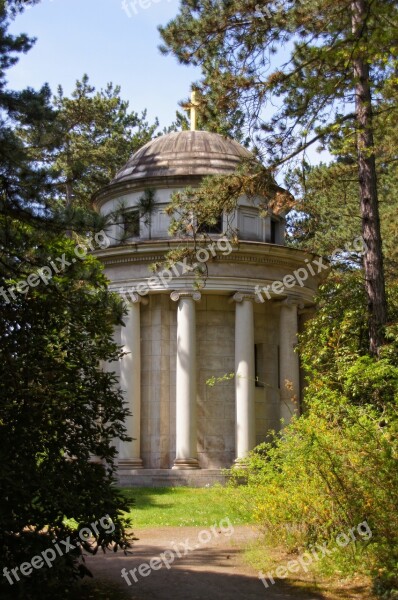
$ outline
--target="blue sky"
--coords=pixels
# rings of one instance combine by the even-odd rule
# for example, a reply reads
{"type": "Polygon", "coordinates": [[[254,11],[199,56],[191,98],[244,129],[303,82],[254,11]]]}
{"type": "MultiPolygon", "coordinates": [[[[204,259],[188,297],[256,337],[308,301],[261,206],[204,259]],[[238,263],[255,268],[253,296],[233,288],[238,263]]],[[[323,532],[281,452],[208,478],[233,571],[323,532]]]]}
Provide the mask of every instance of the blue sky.
{"type": "MultiPolygon", "coordinates": [[[[15,19],[11,26],[12,33],[24,32],[37,39],[35,46],[27,54],[22,56],[18,64],[8,71],[8,81],[11,89],[20,89],[30,86],[37,89],[47,81],[54,92],[60,83],[68,96],[74,88],[75,81],[88,73],[91,84],[100,89],[110,82],[121,86],[121,97],[130,102],[130,109],[140,113],[147,108],[149,123],[158,116],[161,128],[172,124],[179,101],[189,96],[192,82],[200,78],[200,69],[180,65],[173,56],[163,56],[158,49],[161,39],[157,29],[158,25],[165,24],[178,13],[179,0],[42,0],[39,4],[31,7],[15,19]]],[[[328,153],[317,154],[314,147],[308,152],[313,164],[330,158],[328,153]]]]}
{"type": "Polygon", "coordinates": [[[127,9],[122,9],[122,0],[43,0],[37,5],[32,7],[14,21],[11,28],[13,33],[25,32],[38,40],[33,49],[21,58],[18,64],[7,72],[9,85],[12,89],[21,89],[27,86],[37,88],[47,81],[54,92],[60,83],[68,95],[74,87],[74,82],[86,72],[91,82],[98,90],[109,82],[121,85],[121,97],[130,101],[130,109],[139,112],[147,108],[150,122],[158,115],[162,127],[168,125],[174,120],[179,100],[189,96],[191,82],[199,78],[199,70],[177,64],[175,57],[163,57],[157,48],[161,40],[156,26],[166,23],[178,13],[178,0],[127,0],[127,9]]]}

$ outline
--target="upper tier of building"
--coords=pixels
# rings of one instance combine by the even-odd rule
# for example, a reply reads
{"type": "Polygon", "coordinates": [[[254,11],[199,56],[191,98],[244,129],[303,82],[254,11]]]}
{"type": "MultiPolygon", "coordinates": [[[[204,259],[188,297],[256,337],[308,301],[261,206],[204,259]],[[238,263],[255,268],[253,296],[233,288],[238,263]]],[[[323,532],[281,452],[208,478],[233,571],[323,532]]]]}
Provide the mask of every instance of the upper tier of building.
{"type": "MultiPolygon", "coordinates": [[[[173,193],[184,188],[197,186],[204,177],[214,175],[226,175],[234,173],[242,161],[255,158],[248,150],[233,140],[222,135],[205,131],[184,131],[171,133],[153,139],[132,155],[127,163],[107,186],[98,192],[94,200],[96,208],[104,215],[118,214],[112,227],[111,236],[114,244],[136,243],[150,239],[167,239],[170,217],[164,213],[173,193]],[[149,189],[153,191],[154,209],[149,220],[147,215],[142,214],[140,203],[144,192],[149,189]]],[[[261,217],[257,207],[261,200],[254,201],[243,196],[239,201],[235,215],[228,216],[228,224],[234,228],[240,239],[280,244],[284,244],[284,219],[282,214],[261,217]]],[[[220,215],[220,223],[209,233],[220,234],[226,229],[226,215],[220,215]]]]}

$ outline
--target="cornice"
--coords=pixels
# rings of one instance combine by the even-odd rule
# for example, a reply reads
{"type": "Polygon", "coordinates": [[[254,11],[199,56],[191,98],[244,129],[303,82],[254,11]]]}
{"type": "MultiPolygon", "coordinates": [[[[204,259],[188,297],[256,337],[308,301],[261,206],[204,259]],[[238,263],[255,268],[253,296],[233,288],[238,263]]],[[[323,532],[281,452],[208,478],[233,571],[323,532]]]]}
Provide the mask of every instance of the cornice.
{"type": "MultiPolygon", "coordinates": [[[[245,242],[236,247],[228,256],[218,251],[215,257],[210,260],[208,264],[217,263],[249,264],[253,265],[282,267],[293,270],[297,267],[303,266],[305,259],[316,258],[316,255],[306,253],[302,251],[291,248],[269,244],[250,242],[245,242]]],[[[170,249],[175,249],[179,244],[168,243],[156,248],[151,245],[145,248],[140,245],[136,245],[128,249],[113,251],[113,248],[94,253],[101,262],[106,266],[128,265],[129,264],[135,265],[139,264],[148,265],[158,262],[170,249]]],[[[322,280],[325,274],[320,274],[318,279],[322,280]]]]}

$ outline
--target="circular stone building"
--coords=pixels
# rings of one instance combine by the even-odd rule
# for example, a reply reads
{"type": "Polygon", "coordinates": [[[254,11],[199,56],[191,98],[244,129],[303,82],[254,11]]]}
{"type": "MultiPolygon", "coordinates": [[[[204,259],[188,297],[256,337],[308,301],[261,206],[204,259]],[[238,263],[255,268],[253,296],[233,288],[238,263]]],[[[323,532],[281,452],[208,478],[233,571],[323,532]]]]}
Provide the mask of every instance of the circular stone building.
{"type": "Polygon", "coordinates": [[[154,275],[149,269],[150,265],[161,260],[169,250],[182,245],[181,240],[171,239],[168,233],[170,217],[164,212],[174,191],[198,185],[204,176],[233,173],[242,160],[252,157],[247,150],[231,139],[205,131],[185,131],[156,138],[135,153],[110,184],[98,193],[95,200],[96,207],[103,215],[115,215],[107,233],[111,243],[109,247],[96,253],[104,265],[111,289],[123,295],[129,309],[124,325],[115,335],[126,353],[120,364],[109,367],[119,372],[121,385],[132,414],[126,425],[133,442],[119,444],[119,479],[124,485],[205,485],[221,479],[221,470],[244,458],[251,449],[266,439],[268,430],[280,428],[281,418],[287,422],[300,407],[300,377],[299,358],[295,350],[297,334],[303,320],[311,309],[320,278],[315,256],[284,246],[285,214],[261,217],[255,201],[241,197],[234,215],[228,215],[228,222],[238,233],[239,243],[233,246],[225,236],[226,215],[207,233],[209,240],[197,256],[199,262],[206,262],[208,273],[201,290],[197,291],[189,265],[180,264],[154,275]],[[143,211],[143,198],[150,199],[150,212],[143,211]]]}

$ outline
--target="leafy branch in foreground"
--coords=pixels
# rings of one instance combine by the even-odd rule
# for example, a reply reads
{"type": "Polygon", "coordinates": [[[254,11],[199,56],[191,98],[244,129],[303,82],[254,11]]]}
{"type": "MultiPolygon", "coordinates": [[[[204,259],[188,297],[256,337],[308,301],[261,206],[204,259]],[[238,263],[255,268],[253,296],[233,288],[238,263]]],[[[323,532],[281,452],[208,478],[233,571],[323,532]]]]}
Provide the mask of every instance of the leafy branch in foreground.
{"type": "Polygon", "coordinates": [[[171,222],[169,230],[170,235],[181,240],[180,248],[174,249],[167,254],[164,262],[154,265],[155,270],[164,265],[168,267],[176,262],[185,258],[194,263],[197,250],[212,239],[206,230],[217,225],[220,215],[224,215],[226,224],[222,232],[231,240],[232,244],[238,244],[239,238],[238,232],[231,224],[240,199],[244,194],[258,210],[261,217],[265,217],[272,213],[277,214],[287,212],[294,204],[293,196],[276,183],[271,170],[265,168],[255,159],[242,162],[236,172],[227,176],[207,176],[198,187],[191,187],[174,193],[170,203],[166,209],[166,213],[171,216],[171,222]]]}

